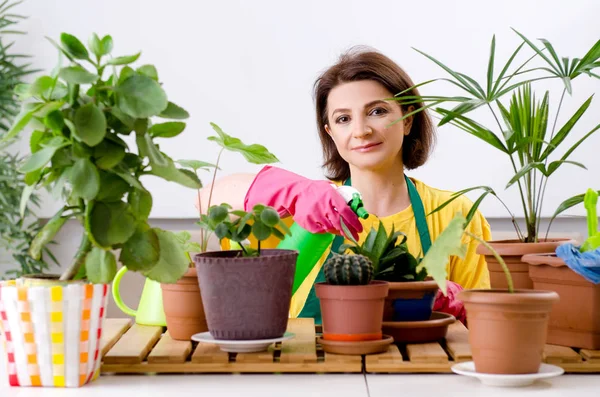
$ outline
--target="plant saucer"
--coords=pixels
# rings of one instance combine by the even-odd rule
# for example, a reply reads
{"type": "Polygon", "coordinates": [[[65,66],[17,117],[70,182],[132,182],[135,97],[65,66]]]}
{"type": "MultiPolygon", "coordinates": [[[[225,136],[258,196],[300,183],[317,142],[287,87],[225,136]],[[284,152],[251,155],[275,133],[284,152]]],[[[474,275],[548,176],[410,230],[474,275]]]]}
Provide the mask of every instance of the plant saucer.
{"type": "Polygon", "coordinates": [[[425,343],[440,340],[446,337],[448,326],[456,321],[456,318],[450,314],[433,311],[429,320],[419,321],[384,321],[382,325],[382,331],[387,334],[393,336],[395,343],[425,343]]]}
{"type": "Polygon", "coordinates": [[[562,375],[565,370],[558,366],[542,363],[537,373],[525,374],[498,374],[480,373],[476,372],[474,362],[472,361],[454,364],[451,369],[454,373],[479,379],[484,385],[499,387],[521,387],[528,386],[540,379],[555,377],[562,375]]]}
{"type": "Polygon", "coordinates": [[[387,351],[389,345],[393,343],[393,337],[387,335],[383,335],[382,339],[365,341],[344,341],[326,340],[320,337],[316,340],[322,346],[324,351],[328,353],[351,355],[358,355],[380,353],[387,351]]]}
{"type": "Polygon", "coordinates": [[[218,345],[222,351],[234,353],[246,353],[266,351],[271,344],[287,340],[293,338],[296,334],[286,331],[282,337],[270,339],[248,340],[224,340],[214,339],[209,331],[192,335],[191,339],[196,342],[209,343],[218,345]]]}

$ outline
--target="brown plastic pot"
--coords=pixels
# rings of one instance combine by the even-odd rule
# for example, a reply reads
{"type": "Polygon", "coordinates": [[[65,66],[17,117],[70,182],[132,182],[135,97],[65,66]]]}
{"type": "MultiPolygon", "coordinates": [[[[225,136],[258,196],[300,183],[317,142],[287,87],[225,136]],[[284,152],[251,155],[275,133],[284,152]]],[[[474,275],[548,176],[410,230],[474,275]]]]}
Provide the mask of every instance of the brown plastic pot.
{"type": "Polygon", "coordinates": [[[457,298],[464,302],[469,326],[469,341],[475,366],[477,372],[495,374],[526,374],[537,373],[541,364],[544,347],[546,343],[548,320],[553,303],[559,299],[558,293],[551,291],[517,290],[513,293],[503,290],[465,290],[460,292],[457,298]]]}
{"type": "Polygon", "coordinates": [[[600,290],[600,286],[590,282],[569,268],[562,259],[553,254],[524,255],[523,261],[529,264],[529,273],[534,285],[534,289],[555,291],[560,297],[560,302],[553,306],[549,321],[548,336],[548,343],[563,346],[593,349],[600,349],[600,290]]]}
{"type": "Polygon", "coordinates": [[[281,337],[285,332],[287,327],[293,282],[298,254],[298,251],[275,249],[262,249],[260,257],[243,257],[240,250],[207,252],[198,254],[194,257],[200,289],[209,330],[214,339],[235,340],[246,340],[269,339],[281,337]]]}
{"type": "Polygon", "coordinates": [[[171,337],[176,340],[185,340],[189,341],[194,334],[204,332],[208,330],[204,309],[199,287],[197,276],[197,272],[195,268],[190,268],[178,282],[174,284],[161,284],[163,299],[163,306],[165,314],[168,332],[171,337]]]}
{"type": "Polygon", "coordinates": [[[436,282],[432,280],[426,280],[424,281],[390,282],[388,294],[385,300],[383,321],[425,321],[430,319],[436,295],[439,288],[436,282]]]}
{"type": "Polygon", "coordinates": [[[315,292],[320,301],[322,320],[323,339],[327,340],[346,341],[365,341],[382,339],[382,325],[384,301],[388,293],[389,283],[384,281],[372,281],[366,285],[331,285],[323,282],[315,284],[315,292]]]}
{"type": "MultiPolygon", "coordinates": [[[[522,262],[522,257],[527,254],[543,253],[554,252],[557,246],[574,240],[567,238],[552,239],[542,240],[536,243],[524,243],[519,240],[500,240],[488,242],[492,247],[503,259],[508,267],[512,277],[514,289],[533,289],[533,283],[529,275],[529,264],[522,262]]],[[[491,289],[508,289],[506,278],[501,266],[489,250],[481,243],[477,248],[476,252],[485,256],[490,276],[491,289]]]]}

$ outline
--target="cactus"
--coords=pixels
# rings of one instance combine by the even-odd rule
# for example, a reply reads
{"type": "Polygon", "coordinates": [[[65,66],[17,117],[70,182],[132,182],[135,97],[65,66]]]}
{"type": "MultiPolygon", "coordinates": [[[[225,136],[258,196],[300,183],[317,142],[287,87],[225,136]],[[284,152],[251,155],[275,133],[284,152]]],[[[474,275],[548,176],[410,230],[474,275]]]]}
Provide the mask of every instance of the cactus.
{"type": "Polygon", "coordinates": [[[352,254],[344,255],[333,253],[331,257],[324,264],[324,273],[328,283],[334,285],[366,285],[371,281],[373,274],[373,266],[371,260],[365,256],[352,254]]]}

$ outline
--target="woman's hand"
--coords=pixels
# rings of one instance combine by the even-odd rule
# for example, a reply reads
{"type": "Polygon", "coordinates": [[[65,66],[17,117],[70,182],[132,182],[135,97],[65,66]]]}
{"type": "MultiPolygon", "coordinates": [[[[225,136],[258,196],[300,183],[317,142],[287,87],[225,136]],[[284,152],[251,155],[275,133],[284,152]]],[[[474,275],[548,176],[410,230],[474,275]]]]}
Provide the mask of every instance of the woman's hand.
{"type": "Polygon", "coordinates": [[[450,281],[446,281],[447,285],[447,296],[444,296],[440,289],[438,291],[434,305],[432,310],[453,315],[458,320],[466,325],[466,313],[463,302],[459,300],[455,297],[464,289],[457,283],[450,281]]]}
{"type": "Polygon", "coordinates": [[[358,217],[347,204],[339,193],[332,187],[330,182],[325,180],[319,181],[308,179],[296,174],[276,167],[266,166],[259,173],[248,190],[244,203],[245,212],[251,210],[253,206],[260,203],[275,208],[281,217],[292,216],[295,222],[308,231],[315,233],[332,233],[344,236],[340,220],[342,219],[356,240],[359,234],[363,230],[358,217]]]}

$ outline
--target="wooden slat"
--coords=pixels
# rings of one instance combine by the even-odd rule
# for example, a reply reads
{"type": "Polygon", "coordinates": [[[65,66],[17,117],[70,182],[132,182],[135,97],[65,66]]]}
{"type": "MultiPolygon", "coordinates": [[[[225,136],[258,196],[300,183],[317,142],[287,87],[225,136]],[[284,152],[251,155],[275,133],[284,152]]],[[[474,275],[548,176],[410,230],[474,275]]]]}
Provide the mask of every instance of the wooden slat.
{"type": "Polygon", "coordinates": [[[439,343],[425,343],[421,344],[409,344],[406,346],[410,362],[415,363],[443,363],[448,362],[448,356],[442,348],[439,343]]]}
{"type": "Polygon", "coordinates": [[[162,327],[154,326],[146,326],[134,324],[121,338],[114,346],[104,357],[104,362],[108,364],[132,364],[141,363],[146,357],[152,348],[160,338],[162,333],[162,327]]]}
{"type": "Polygon", "coordinates": [[[196,363],[229,363],[229,354],[221,350],[218,345],[206,343],[199,343],[196,348],[192,356],[191,362],[196,363]]]}
{"type": "Polygon", "coordinates": [[[402,364],[403,360],[401,353],[396,345],[392,344],[385,353],[365,355],[365,368],[367,372],[375,372],[380,371],[387,372],[390,368],[394,369],[397,368],[402,364]]]}
{"type": "Polygon", "coordinates": [[[600,362],[600,350],[599,350],[580,349],[580,353],[587,361],[594,362],[600,362]]]}
{"type": "Polygon", "coordinates": [[[314,319],[310,318],[296,318],[289,320],[288,324],[287,331],[295,334],[294,338],[282,342],[281,347],[280,363],[317,363],[316,342],[316,336],[314,319]]]}
{"type": "Polygon", "coordinates": [[[262,352],[246,353],[237,353],[235,361],[237,363],[273,363],[274,359],[273,355],[275,351],[274,345],[270,345],[267,350],[262,352]]]}
{"type": "Polygon", "coordinates": [[[192,349],[192,345],[191,341],[181,341],[172,339],[167,331],[152,350],[148,356],[148,363],[185,363],[192,349]]]}
{"type": "Polygon", "coordinates": [[[449,326],[446,338],[446,347],[455,362],[470,361],[472,358],[471,350],[468,339],[468,329],[459,321],[457,321],[449,326]]]}
{"type": "Polygon", "coordinates": [[[582,361],[582,357],[569,347],[554,345],[547,344],[544,349],[543,356],[543,361],[550,364],[571,363],[577,363],[582,361]]]}
{"type": "Polygon", "coordinates": [[[105,319],[102,332],[100,343],[100,351],[101,357],[104,357],[106,353],[110,350],[124,333],[128,330],[132,323],[132,319],[122,318],[111,318],[109,319],[105,319]]]}
{"type": "Polygon", "coordinates": [[[329,353],[325,352],[324,355],[324,361],[322,364],[326,367],[328,372],[362,372],[362,356],[358,355],[346,355],[329,353]]]}

